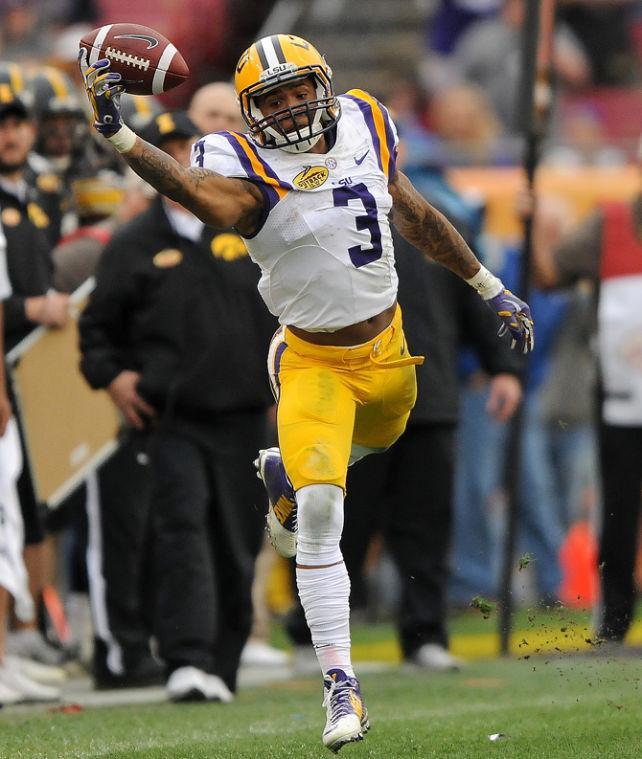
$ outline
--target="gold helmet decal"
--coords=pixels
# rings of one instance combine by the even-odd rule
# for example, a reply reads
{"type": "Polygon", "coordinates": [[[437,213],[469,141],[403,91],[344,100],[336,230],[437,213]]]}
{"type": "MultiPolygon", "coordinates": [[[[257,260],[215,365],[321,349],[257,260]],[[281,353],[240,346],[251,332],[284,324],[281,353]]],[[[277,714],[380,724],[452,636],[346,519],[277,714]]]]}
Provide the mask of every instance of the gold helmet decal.
{"type": "Polygon", "coordinates": [[[302,38],[287,34],[276,34],[258,40],[242,54],[236,66],[235,85],[243,117],[249,128],[252,137],[259,145],[269,148],[281,148],[294,152],[308,151],[322,135],[336,124],[340,116],[340,107],[332,88],[332,71],[321,54],[309,43],[302,38]],[[295,127],[294,131],[286,132],[281,123],[294,121],[292,108],[285,108],[267,116],[262,113],[256,99],[276,88],[310,78],[317,92],[315,98],[305,102],[304,106],[308,119],[308,125],[304,127],[295,127]]]}

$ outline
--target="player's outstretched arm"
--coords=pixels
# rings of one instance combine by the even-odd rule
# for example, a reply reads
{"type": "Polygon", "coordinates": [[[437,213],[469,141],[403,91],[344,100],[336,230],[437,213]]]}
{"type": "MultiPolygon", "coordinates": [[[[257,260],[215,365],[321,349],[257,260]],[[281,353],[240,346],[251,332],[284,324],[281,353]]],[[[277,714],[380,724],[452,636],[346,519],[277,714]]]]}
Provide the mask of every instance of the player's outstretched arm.
{"type": "Polygon", "coordinates": [[[534,328],[529,306],[504,287],[502,282],[483,266],[448,219],[424,199],[402,172],[397,171],[388,188],[393,200],[392,220],[403,237],[430,259],[439,263],[452,271],[471,285],[497,314],[502,322],[499,335],[510,332],[512,340],[511,347],[518,346],[525,354],[534,348],[534,328]]]}
{"type": "Polygon", "coordinates": [[[397,171],[393,180],[388,187],[393,200],[392,220],[401,235],[409,242],[429,258],[445,266],[463,279],[470,279],[480,270],[481,264],[464,240],[447,218],[427,202],[402,172],[397,171]]]}
{"type": "Polygon", "coordinates": [[[90,67],[87,62],[87,53],[84,48],[79,51],[79,62],[88,98],[94,113],[94,127],[109,140],[135,172],[162,194],[178,202],[207,224],[219,228],[235,227],[241,234],[252,234],[256,229],[263,210],[263,196],[259,189],[249,182],[240,179],[228,178],[207,169],[183,166],[163,151],[137,137],[122,121],[119,100],[123,90],[120,74],[110,71],[109,60],[99,60],[90,67]]]}
{"type": "Polygon", "coordinates": [[[225,177],[207,169],[183,166],[166,153],[136,136],[133,147],[121,155],[133,170],[160,193],[178,202],[207,224],[219,228],[235,227],[240,233],[250,234],[255,231],[263,210],[263,197],[260,190],[250,182],[239,179],[225,177]]]}

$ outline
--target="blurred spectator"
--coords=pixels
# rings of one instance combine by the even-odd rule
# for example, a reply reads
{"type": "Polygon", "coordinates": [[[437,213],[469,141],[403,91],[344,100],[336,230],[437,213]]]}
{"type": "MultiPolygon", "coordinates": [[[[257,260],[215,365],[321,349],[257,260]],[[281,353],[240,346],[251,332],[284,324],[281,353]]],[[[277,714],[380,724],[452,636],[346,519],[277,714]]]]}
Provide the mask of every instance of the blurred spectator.
{"type": "MultiPolygon", "coordinates": [[[[168,673],[167,690],[171,700],[207,699],[227,702],[233,698],[240,657],[252,622],[251,587],[255,561],[263,536],[263,493],[252,467],[253,454],[266,443],[266,408],[271,405],[270,390],[256,377],[263,377],[263,352],[274,326],[255,289],[257,277],[242,240],[235,233],[210,230],[177,204],[157,196],[148,211],[118,231],[101,258],[94,292],[81,320],[83,371],[93,387],[106,387],[134,435],[144,442],[151,466],[152,499],[140,498],[134,508],[117,509],[115,502],[103,515],[103,572],[111,566],[109,602],[128,603],[140,615],[145,598],[131,576],[141,579],[142,563],[152,546],[147,525],[153,520],[155,564],[155,632],[168,673]],[[229,350],[230,343],[245,345],[242,358],[229,350]],[[116,522],[129,526],[126,546],[116,522]]],[[[183,113],[162,113],[144,130],[143,137],[186,165],[197,128],[183,113]]]]}
{"type": "MultiPolygon", "coordinates": [[[[4,299],[4,329],[5,351],[13,348],[38,325],[63,326],[67,319],[68,297],[52,289],[52,269],[49,244],[45,231],[49,220],[38,203],[36,194],[25,179],[27,158],[35,139],[35,128],[23,101],[5,85],[0,85],[0,217],[6,241],[7,266],[12,293],[4,299]]],[[[26,466],[18,481],[18,491],[25,527],[25,561],[29,571],[30,589],[35,601],[39,602],[43,584],[44,560],[43,552],[44,530],[32,480],[26,466]]],[[[8,650],[12,653],[34,658],[51,664],[58,663],[59,656],[44,640],[38,631],[35,622],[25,623],[18,621],[8,641],[8,650]]],[[[16,404],[11,400],[19,427],[20,421],[16,404]]]]}
{"type": "Polygon", "coordinates": [[[74,205],[77,210],[79,226],[75,231],[62,238],[52,253],[54,265],[54,286],[62,292],[70,293],[77,289],[84,281],[94,274],[102,251],[117,227],[144,212],[156,194],[155,190],[128,168],[124,176],[108,170],[99,171],[96,176],[77,180],[72,183],[74,205]]]}
{"type": "Polygon", "coordinates": [[[45,56],[49,52],[51,40],[48,25],[41,8],[38,0],[5,0],[0,6],[0,54],[3,58],[20,62],[35,61],[45,56]]]}
{"type": "Polygon", "coordinates": [[[213,82],[205,85],[195,92],[188,107],[188,114],[203,135],[218,131],[236,131],[245,129],[241,119],[235,90],[233,86],[226,82],[213,82]]]}
{"type": "MultiPolygon", "coordinates": [[[[596,620],[596,634],[609,641],[622,642],[632,622],[635,595],[634,574],[640,515],[642,479],[642,373],[639,359],[642,336],[639,302],[642,292],[642,190],[629,203],[619,202],[603,204],[571,233],[552,251],[545,245],[535,245],[535,271],[541,284],[549,288],[566,286],[586,277],[599,287],[597,318],[597,345],[600,375],[600,415],[599,442],[602,488],[602,517],[599,555],[602,597],[596,620]]],[[[639,161],[642,170],[642,143],[639,161]]]]}
{"type": "Polygon", "coordinates": [[[425,130],[423,119],[425,112],[425,95],[418,81],[414,79],[402,77],[391,81],[390,85],[385,92],[381,94],[381,101],[385,103],[395,120],[395,124],[405,133],[411,129],[425,130]]]}
{"type": "Polygon", "coordinates": [[[52,67],[42,66],[31,70],[26,78],[26,92],[30,101],[37,128],[37,137],[33,152],[29,159],[29,181],[47,194],[46,211],[50,218],[49,238],[52,245],[56,245],[61,236],[70,233],[76,226],[77,220],[72,202],[71,184],[77,177],[93,175],[102,168],[122,171],[122,165],[89,131],[87,115],[71,80],[62,72],[52,67]]]}
{"type": "Polygon", "coordinates": [[[440,138],[442,155],[441,160],[447,165],[453,166],[502,165],[515,163],[518,157],[518,143],[507,138],[503,133],[502,126],[486,93],[479,87],[467,84],[458,84],[435,93],[429,104],[429,122],[436,136],[440,138]]]}
{"type": "Polygon", "coordinates": [[[640,83],[641,69],[641,61],[637,53],[632,35],[633,22],[640,9],[638,0],[569,0],[559,4],[559,18],[576,34],[588,56],[592,72],[593,83],[598,86],[629,86],[640,83]]]}
{"type": "Polygon", "coordinates": [[[567,108],[560,125],[560,132],[554,144],[545,153],[543,161],[546,165],[564,168],[575,168],[584,166],[605,167],[616,167],[624,165],[627,161],[626,153],[607,142],[603,122],[597,109],[589,104],[578,104],[572,107],[567,108]]]}
{"type": "Polygon", "coordinates": [[[138,133],[156,116],[164,110],[154,96],[150,96],[132,95],[124,92],[121,98],[121,111],[124,122],[133,130],[138,133]]]}
{"type": "MultiPolygon", "coordinates": [[[[524,0],[504,0],[501,12],[497,17],[478,21],[470,26],[460,38],[450,60],[449,76],[445,82],[431,83],[438,89],[459,79],[478,85],[487,93],[505,131],[510,134],[516,130],[516,112],[521,73],[521,29],[524,18],[524,0]]],[[[556,28],[552,67],[560,85],[572,88],[584,87],[591,82],[590,65],[580,44],[567,27],[560,25],[556,28]]]]}
{"type": "MultiPolygon", "coordinates": [[[[593,443],[590,425],[590,376],[583,375],[581,382],[574,372],[551,376],[557,343],[565,333],[564,345],[579,344],[574,352],[579,367],[587,365],[589,346],[580,333],[568,334],[569,328],[579,329],[578,321],[567,322],[570,305],[575,303],[567,293],[544,293],[534,290],[531,300],[538,319],[538,338],[529,365],[528,380],[525,388],[521,470],[519,550],[532,554],[537,602],[550,605],[558,599],[561,580],[559,551],[571,518],[576,518],[581,508],[579,491],[585,486],[595,489],[595,478],[587,473],[593,461],[593,443]],[[553,381],[568,405],[568,412],[552,419],[553,406],[559,411],[564,401],[553,402],[550,385],[553,381]]],[[[466,361],[466,386],[463,399],[465,409],[460,430],[456,496],[457,502],[453,562],[454,572],[451,595],[457,605],[467,605],[472,597],[479,594],[495,597],[498,591],[499,526],[508,429],[490,422],[483,411],[488,397],[488,379],[466,361]]],[[[569,211],[559,199],[543,200],[540,204],[538,220],[538,239],[549,246],[559,239],[568,225],[569,211]]],[[[507,286],[516,286],[520,261],[519,253],[507,246],[502,274],[507,286]]]]}
{"type": "Polygon", "coordinates": [[[454,49],[460,37],[471,24],[487,18],[496,16],[501,8],[502,0],[438,0],[435,11],[429,15],[429,19],[427,27],[428,49],[442,55],[449,55],[454,49]]]}
{"type": "Polygon", "coordinates": [[[94,273],[103,249],[111,237],[115,228],[122,220],[119,213],[122,206],[124,195],[124,180],[122,176],[106,170],[93,177],[75,180],[72,185],[74,205],[78,219],[78,228],[70,234],[62,238],[52,253],[54,268],[54,283],[57,289],[62,292],[71,293],[75,290],[94,273]]]}

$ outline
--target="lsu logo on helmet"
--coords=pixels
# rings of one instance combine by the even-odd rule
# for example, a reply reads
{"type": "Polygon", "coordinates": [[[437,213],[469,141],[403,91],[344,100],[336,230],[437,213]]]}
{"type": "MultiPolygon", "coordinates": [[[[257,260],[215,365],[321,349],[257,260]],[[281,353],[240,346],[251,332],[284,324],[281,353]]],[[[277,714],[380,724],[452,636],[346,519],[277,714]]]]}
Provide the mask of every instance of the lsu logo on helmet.
{"type": "Polygon", "coordinates": [[[313,46],[302,38],[287,34],[276,34],[261,39],[251,45],[241,56],[236,67],[235,86],[244,119],[255,142],[264,148],[279,148],[292,152],[304,152],[310,149],[322,135],[336,124],[340,116],[340,107],[332,87],[332,72],[325,60],[313,46]],[[268,116],[263,115],[257,103],[257,99],[282,85],[294,83],[308,78],[312,80],[317,96],[295,108],[298,115],[303,107],[307,116],[308,126],[297,126],[292,108],[286,107],[268,116]],[[284,122],[295,123],[295,128],[287,133],[283,127],[284,122]]]}

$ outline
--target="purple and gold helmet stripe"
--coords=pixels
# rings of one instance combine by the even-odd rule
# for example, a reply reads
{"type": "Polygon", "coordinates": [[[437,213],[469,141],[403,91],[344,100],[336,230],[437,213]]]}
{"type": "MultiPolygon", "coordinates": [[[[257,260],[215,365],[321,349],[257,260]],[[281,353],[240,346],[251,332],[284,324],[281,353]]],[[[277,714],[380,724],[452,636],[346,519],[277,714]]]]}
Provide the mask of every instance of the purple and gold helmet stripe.
{"type": "Polygon", "coordinates": [[[256,43],[256,48],[263,71],[270,67],[268,63],[262,40],[261,40],[256,43]]]}
{"type": "Polygon", "coordinates": [[[256,43],[256,48],[260,63],[264,71],[277,65],[286,63],[286,58],[278,35],[275,34],[260,40],[256,43]]]}
{"type": "Polygon", "coordinates": [[[270,37],[270,40],[274,48],[278,63],[281,64],[286,63],[286,59],[281,43],[278,33],[270,37]]]}
{"type": "Polygon", "coordinates": [[[364,91],[360,90],[351,90],[345,96],[355,102],[361,111],[367,126],[371,134],[377,155],[379,166],[389,180],[394,175],[396,164],[396,150],[394,134],[388,112],[377,100],[364,91]]]}

